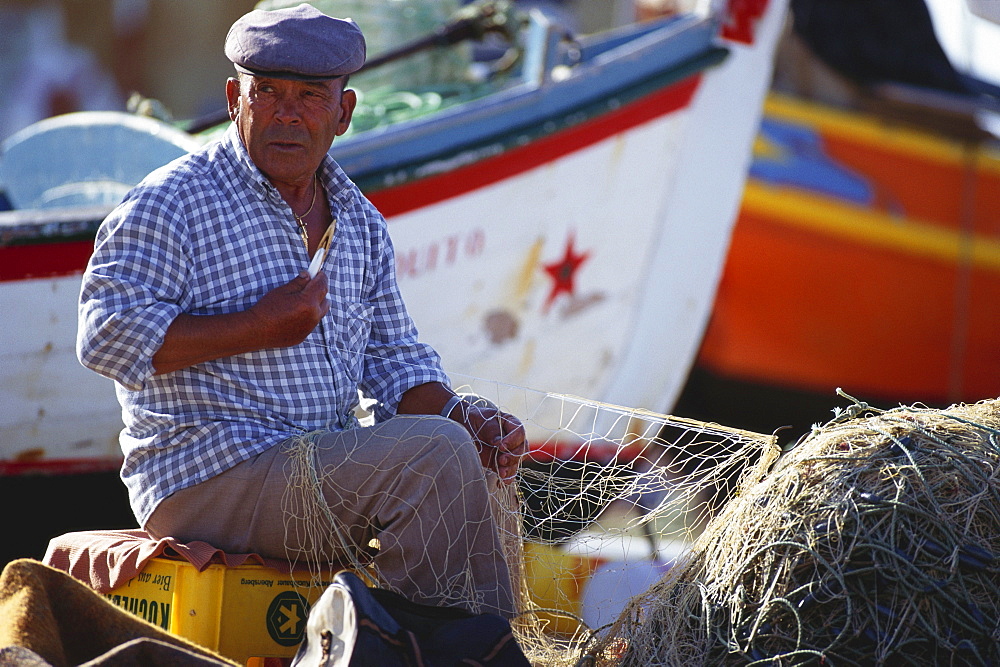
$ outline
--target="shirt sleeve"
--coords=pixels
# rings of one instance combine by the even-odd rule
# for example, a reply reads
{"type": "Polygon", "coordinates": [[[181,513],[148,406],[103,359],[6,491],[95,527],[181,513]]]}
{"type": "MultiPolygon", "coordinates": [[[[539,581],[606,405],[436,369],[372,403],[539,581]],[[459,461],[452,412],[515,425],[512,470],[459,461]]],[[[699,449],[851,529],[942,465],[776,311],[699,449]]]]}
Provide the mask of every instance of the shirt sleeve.
{"type": "Polygon", "coordinates": [[[430,382],[439,382],[447,384],[449,380],[442,367],[440,357],[430,345],[420,342],[416,328],[405,307],[396,280],[394,251],[384,219],[379,216],[375,234],[379,241],[373,247],[373,288],[369,296],[369,304],[373,306],[372,327],[362,375],[361,392],[378,399],[373,413],[378,422],[395,415],[400,398],[410,388],[430,382]]]}
{"type": "Polygon", "coordinates": [[[142,389],[145,381],[153,375],[152,357],[161,347],[167,329],[184,307],[184,286],[186,282],[186,230],[179,204],[169,188],[152,188],[139,186],[103,221],[95,240],[95,249],[83,277],[78,308],[77,355],[82,364],[133,391],[142,389]]]}

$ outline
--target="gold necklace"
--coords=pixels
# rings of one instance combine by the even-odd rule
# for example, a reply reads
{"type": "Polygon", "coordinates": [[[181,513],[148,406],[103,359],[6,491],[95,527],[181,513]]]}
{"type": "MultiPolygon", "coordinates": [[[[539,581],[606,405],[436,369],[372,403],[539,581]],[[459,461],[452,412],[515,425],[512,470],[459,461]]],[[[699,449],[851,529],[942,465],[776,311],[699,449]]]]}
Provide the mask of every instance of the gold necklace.
{"type": "Polygon", "coordinates": [[[302,215],[297,215],[292,211],[307,251],[309,246],[308,233],[306,224],[303,220],[312,210],[315,205],[318,187],[318,177],[314,174],[313,185],[313,191],[312,200],[308,209],[302,215]]]}

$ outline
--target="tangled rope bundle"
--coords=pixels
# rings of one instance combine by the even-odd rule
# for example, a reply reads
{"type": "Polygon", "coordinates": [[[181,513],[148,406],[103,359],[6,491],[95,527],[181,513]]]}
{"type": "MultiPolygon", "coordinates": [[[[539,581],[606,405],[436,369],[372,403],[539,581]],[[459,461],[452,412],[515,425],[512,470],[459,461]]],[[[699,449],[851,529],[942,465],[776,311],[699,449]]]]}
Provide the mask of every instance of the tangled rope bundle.
{"type": "Polygon", "coordinates": [[[695,543],[687,558],[645,594],[635,599],[590,654],[599,665],[745,665],[998,664],[1000,654],[1000,400],[938,410],[913,407],[879,411],[862,404],[813,431],[781,459],[762,480],[742,489],[695,543]]]}

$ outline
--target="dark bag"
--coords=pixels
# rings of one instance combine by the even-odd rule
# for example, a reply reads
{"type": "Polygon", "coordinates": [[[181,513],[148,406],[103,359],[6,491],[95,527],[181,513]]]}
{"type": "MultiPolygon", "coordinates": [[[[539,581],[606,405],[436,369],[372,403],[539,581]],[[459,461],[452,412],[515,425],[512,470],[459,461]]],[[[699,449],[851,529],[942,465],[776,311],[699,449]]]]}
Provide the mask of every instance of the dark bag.
{"type": "Polygon", "coordinates": [[[441,607],[418,604],[390,591],[368,587],[355,574],[346,571],[339,573],[310,611],[304,639],[292,663],[292,667],[444,667],[477,665],[493,667],[531,667],[529,662],[515,640],[509,621],[496,614],[473,614],[457,607],[441,607]]]}

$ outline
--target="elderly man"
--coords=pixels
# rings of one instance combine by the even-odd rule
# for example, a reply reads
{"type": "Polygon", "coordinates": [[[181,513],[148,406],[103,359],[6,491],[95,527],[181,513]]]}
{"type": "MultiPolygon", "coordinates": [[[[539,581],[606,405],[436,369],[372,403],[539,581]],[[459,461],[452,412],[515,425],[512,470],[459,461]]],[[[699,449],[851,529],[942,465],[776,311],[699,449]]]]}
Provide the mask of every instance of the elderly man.
{"type": "Polygon", "coordinates": [[[304,6],[248,13],[231,26],[224,49],[238,73],[225,84],[232,124],[221,139],[148,175],[103,222],[83,281],[79,309],[78,355],[83,364],[115,381],[124,416],[122,473],[137,520],[151,536],[206,541],[229,552],[255,552],[268,557],[371,562],[384,584],[422,603],[458,603],[472,610],[512,615],[516,605],[490,494],[514,476],[525,447],[524,429],[514,416],[461,400],[450,388],[435,351],[419,341],[396,285],[393,250],[385,221],[327,153],[333,141],[348,129],[357,99],[346,78],[364,63],[365,43],[358,26],[304,6]],[[355,415],[360,393],[374,400],[374,425],[361,428],[355,415]]]}

